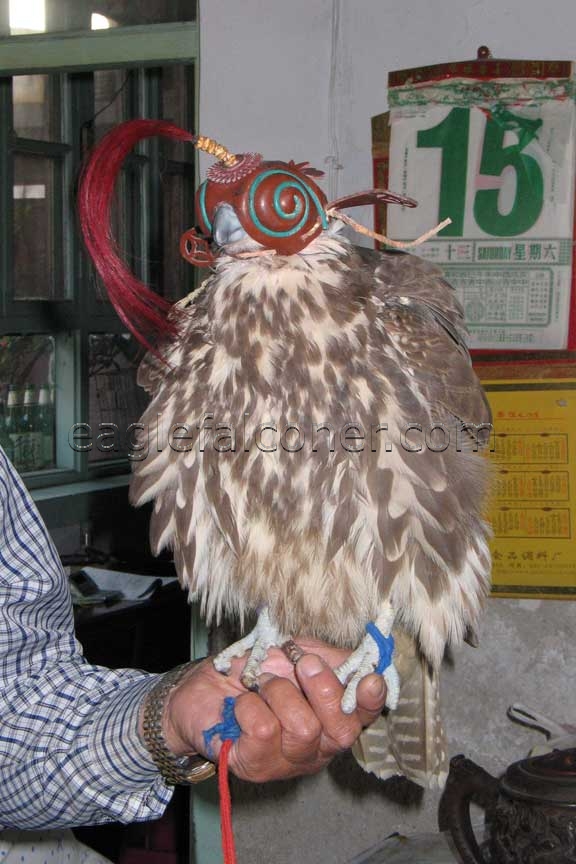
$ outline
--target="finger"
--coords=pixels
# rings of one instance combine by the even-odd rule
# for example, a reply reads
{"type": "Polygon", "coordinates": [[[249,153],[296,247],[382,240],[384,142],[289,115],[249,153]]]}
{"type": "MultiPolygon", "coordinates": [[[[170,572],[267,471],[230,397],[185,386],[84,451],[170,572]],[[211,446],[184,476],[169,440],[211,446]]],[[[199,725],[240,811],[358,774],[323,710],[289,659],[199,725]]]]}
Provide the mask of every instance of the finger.
{"type": "Polygon", "coordinates": [[[295,681],[294,665],[290,661],[286,655],[282,650],[275,648],[271,648],[267,656],[262,665],[262,674],[259,678],[259,686],[261,683],[260,678],[267,674],[290,679],[295,681]]]}
{"type": "Polygon", "coordinates": [[[296,672],[298,680],[323,729],[324,734],[332,743],[333,752],[350,748],[360,733],[362,726],[357,712],[347,715],[342,712],[340,705],[344,690],[333,671],[316,655],[310,654],[305,656],[297,663],[296,672]]]}
{"type": "Polygon", "coordinates": [[[318,654],[331,668],[339,667],[348,657],[351,651],[337,648],[315,640],[307,639],[298,639],[296,646],[298,650],[293,653],[299,655],[295,657],[295,661],[288,658],[285,648],[271,648],[262,666],[263,671],[283,677],[294,678],[294,665],[301,656],[300,652],[318,654]]]}
{"type": "Polygon", "coordinates": [[[387,690],[385,679],[381,675],[371,674],[364,677],[358,686],[357,693],[357,710],[362,726],[367,726],[374,722],[384,709],[386,700],[387,690]]]}
{"type": "Polygon", "coordinates": [[[308,639],[298,639],[298,645],[308,654],[315,654],[321,657],[326,664],[333,668],[335,668],[342,664],[350,655],[350,650],[336,647],[316,640],[308,639]]]}
{"type": "Polygon", "coordinates": [[[260,695],[279,720],[281,727],[281,744],[283,757],[291,763],[309,765],[317,760],[319,752],[322,732],[322,725],[304,695],[292,682],[278,677],[265,675],[260,677],[260,695]]]}
{"type": "Polygon", "coordinates": [[[274,773],[281,761],[281,728],[280,723],[274,713],[259,695],[254,693],[247,693],[237,698],[235,705],[235,716],[241,730],[241,735],[232,751],[230,765],[233,771],[246,779],[265,776],[274,773]]]}

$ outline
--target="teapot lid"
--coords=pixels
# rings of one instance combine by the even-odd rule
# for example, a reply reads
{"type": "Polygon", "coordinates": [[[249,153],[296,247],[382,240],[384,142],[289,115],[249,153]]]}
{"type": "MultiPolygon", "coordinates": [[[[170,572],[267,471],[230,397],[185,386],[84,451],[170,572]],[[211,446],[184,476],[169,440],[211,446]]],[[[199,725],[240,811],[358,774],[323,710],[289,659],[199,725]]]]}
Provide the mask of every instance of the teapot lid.
{"type": "Polygon", "coordinates": [[[576,807],[576,748],[571,749],[557,750],[543,756],[529,758],[513,764],[509,767],[501,781],[501,789],[512,798],[520,798],[542,803],[551,803],[576,807]]]}

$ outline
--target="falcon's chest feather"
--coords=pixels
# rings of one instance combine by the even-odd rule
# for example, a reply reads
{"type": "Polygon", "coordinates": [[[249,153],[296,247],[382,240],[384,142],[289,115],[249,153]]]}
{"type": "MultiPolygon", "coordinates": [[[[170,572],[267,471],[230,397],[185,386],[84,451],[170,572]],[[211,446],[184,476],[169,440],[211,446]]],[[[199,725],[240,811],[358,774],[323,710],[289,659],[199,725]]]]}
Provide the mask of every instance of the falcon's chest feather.
{"type": "Polygon", "coordinates": [[[371,409],[376,420],[379,411],[390,409],[390,394],[394,390],[394,401],[416,421],[420,413],[417,386],[399,360],[392,332],[388,332],[383,314],[382,287],[377,278],[342,241],[325,240],[316,254],[233,263],[223,267],[207,285],[206,320],[212,352],[202,363],[202,375],[183,369],[182,383],[197,382],[209,390],[209,398],[228,414],[238,417],[246,411],[252,415],[265,408],[274,411],[278,420],[284,417],[298,422],[350,422],[371,409]]]}
{"type": "Polygon", "coordinates": [[[355,296],[347,257],[334,254],[321,256],[292,256],[282,264],[274,259],[266,263],[234,264],[221,277],[214,280],[214,292],[209,301],[210,337],[215,351],[210,382],[216,391],[230,383],[252,387],[262,396],[278,397],[282,393],[315,392],[318,399],[322,395],[319,388],[333,386],[349,360],[358,355],[365,347],[370,302],[367,296],[355,296]]]}
{"type": "Polygon", "coordinates": [[[166,425],[190,422],[193,432],[189,450],[167,449],[136,469],[131,498],[137,503],[156,498],[151,537],[155,550],[171,544],[181,579],[203,598],[207,615],[268,605],[285,632],[301,631],[352,644],[386,597],[396,601],[408,627],[420,633],[425,652],[437,659],[449,632],[458,634],[479,605],[486,579],[485,527],[480,519],[485,482],[481,459],[474,454],[420,450],[401,446],[401,429],[409,423],[428,425],[437,417],[473,413],[484,406],[466,354],[450,330],[412,300],[419,290],[445,290],[437,273],[411,258],[375,257],[371,267],[342,243],[329,240],[317,255],[222,262],[182,325],[180,342],[171,355],[172,365],[147,412],[150,421],[161,411],[166,425]],[[297,445],[284,431],[297,425],[297,445]],[[438,601],[449,596],[452,610],[438,601]],[[403,330],[403,314],[412,327],[403,330]]]}

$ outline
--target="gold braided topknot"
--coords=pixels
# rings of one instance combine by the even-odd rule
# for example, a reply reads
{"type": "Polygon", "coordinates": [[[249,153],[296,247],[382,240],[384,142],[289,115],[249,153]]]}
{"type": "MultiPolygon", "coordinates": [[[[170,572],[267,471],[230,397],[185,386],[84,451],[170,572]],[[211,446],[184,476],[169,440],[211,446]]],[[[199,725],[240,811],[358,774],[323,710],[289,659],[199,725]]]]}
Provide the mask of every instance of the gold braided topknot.
{"type": "Polygon", "coordinates": [[[196,148],[208,153],[224,163],[228,167],[233,167],[239,161],[237,157],[220,144],[213,139],[203,136],[198,136],[194,143],[196,148]]]}

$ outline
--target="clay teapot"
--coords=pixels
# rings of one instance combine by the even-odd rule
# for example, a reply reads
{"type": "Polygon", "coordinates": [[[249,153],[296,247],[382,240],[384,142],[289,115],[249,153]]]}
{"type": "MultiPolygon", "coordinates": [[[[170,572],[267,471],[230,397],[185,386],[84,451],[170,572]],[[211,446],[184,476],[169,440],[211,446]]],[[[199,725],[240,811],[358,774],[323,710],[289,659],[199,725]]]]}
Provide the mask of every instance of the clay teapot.
{"type": "Polygon", "coordinates": [[[439,830],[449,832],[463,864],[576,864],[576,749],[556,750],[546,755],[520,761],[510,765],[502,778],[498,780],[463,756],[456,756],[451,760],[449,776],[440,806],[439,830]],[[473,801],[486,809],[488,839],[481,849],[472,829],[469,804],[473,801]]]}

